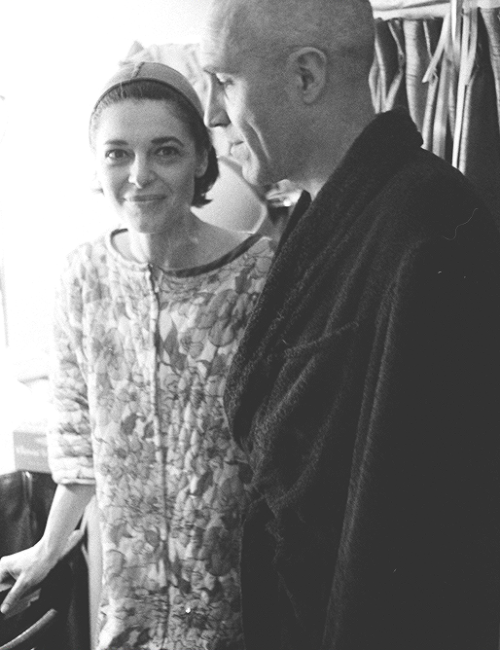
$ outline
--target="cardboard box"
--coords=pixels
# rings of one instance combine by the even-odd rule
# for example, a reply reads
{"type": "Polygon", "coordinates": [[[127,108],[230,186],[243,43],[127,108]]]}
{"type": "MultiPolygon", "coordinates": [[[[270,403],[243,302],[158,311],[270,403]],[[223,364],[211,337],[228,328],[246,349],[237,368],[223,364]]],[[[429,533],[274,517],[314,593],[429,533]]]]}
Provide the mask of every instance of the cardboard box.
{"type": "Polygon", "coordinates": [[[13,432],[14,459],[15,469],[28,471],[50,473],[47,454],[46,422],[40,422],[32,423],[24,423],[16,427],[13,432]]]}

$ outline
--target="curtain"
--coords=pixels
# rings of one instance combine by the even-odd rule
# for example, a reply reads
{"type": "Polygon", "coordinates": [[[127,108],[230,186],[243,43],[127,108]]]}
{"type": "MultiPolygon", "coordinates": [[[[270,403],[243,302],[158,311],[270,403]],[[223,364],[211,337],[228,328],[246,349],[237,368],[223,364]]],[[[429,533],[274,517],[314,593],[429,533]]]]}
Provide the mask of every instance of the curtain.
{"type": "Polygon", "coordinates": [[[398,105],[406,107],[420,130],[427,149],[444,158],[463,172],[477,186],[500,224],[500,0],[452,0],[444,2],[427,2],[423,0],[392,2],[385,0],[373,0],[376,30],[375,41],[375,55],[370,77],[370,86],[376,112],[388,110],[398,105]]]}

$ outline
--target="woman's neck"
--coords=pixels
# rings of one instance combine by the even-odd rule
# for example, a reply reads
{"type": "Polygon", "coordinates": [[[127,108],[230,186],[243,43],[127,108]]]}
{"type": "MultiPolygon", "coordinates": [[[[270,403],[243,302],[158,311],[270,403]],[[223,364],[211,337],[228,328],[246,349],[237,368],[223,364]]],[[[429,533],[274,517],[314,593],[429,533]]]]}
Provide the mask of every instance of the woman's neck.
{"type": "Polygon", "coordinates": [[[200,240],[198,220],[191,212],[188,217],[177,223],[175,227],[167,231],[152,234],[139,232],[129,229],[127,233],[129,252],[133,260],[165,268],[176,268],[190,257],[199,246],[200,240]]]}
{"type": "Polygon", "coordinates": [[[185,220],[170,232],[166,233],[145,234],[130,229],[122,233],[119,240],[115,244],[121,254],[137,262],[146,263],[164,269],[173,269],[191,268],[212,262],[232,250],[248,237],[248,233],[229,231],[207,223],[201,220],[191,213],[189,218],[185,220]]]}

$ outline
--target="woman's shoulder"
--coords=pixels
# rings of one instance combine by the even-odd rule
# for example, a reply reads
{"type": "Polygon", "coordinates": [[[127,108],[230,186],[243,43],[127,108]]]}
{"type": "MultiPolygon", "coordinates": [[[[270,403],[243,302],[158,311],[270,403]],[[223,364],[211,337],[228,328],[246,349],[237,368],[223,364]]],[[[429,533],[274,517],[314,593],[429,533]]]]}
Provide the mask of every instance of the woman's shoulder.
{"type": "Polygon", "coordinates": [[[81,243],[72,249],[66,256],[63,266],[63,274],[81,275],[83,274],[87,275],[92,270],[109,264],[110,249],[109,244],[111,233],[107,232],[99,236],[92,240],[81,243]]]}
{"type": "Polygon", "coordinates": [[[258,233],[253,233],[249,238],[254,240],[249,250],[256,255],[263,255],[271,257],[275,256],[276,248],[276,242],[271,238],[265,235],[258,233]]]}
{"type": "Polygon", "coordinates": [[[225,255],[222,266],[234,263],[241,265],[243,267],[254,266],[259,263],[266,265],[266,261],[270,264],[275,252],[273,243],[271,239],[258,233],[245,233],[241,239],[229,253],[225,255]]]}
{"type": "Polygon", "coordinates": [[[246,240],[247,248],[246,253],[247,263],[251,264],[256,267],[261,275],[267,275],[276,251],[275,242],[270,238],[255,232],[253,235],[246,240]]]}

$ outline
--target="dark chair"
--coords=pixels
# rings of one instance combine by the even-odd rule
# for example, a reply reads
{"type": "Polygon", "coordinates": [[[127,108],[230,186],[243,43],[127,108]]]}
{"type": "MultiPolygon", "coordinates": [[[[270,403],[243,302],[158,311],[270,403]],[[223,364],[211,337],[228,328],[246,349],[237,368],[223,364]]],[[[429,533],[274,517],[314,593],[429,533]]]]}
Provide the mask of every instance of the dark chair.
{"type": "MultiPolygon", "coordinates": [[[[17,471],[9,474],[0,475],[0,557],[28,548],[37,542],[43,534],[56,486],[49,474],[21,471],[17,471]]],[[[50,622],[51,616],[43,619],[43,627],[50,628],[50,643],[46,646],[46,650],[90,650],[88,570],[85,558],[81,549],[77,549],[67,559],[72,575],[73,588],[63,605],[70,608],[65,617],[59,613],[54,622],[50,622]]],[[[26,607],[24,611],[15,616],[4,617],[0,615],[0,646],[8,642],[42,618],[49,610],[39,605],[39,612],[33,602],[31,607],[26,607]]],[[[42,602],[46,602],[45,595],[51,590],[49,579],[42,602]]],[[[58,612],[63,610],[62,606],[53,608],[58,612]]],[[[37,646],[37,650],[43,648],[40,641],[37,646]]]]}
{"type": "MultiPolygon", "coordinates": [[[[74,589],[75,575],[81,556],[81,547],[85,536],[82,531],[74,534],[72,543],[64,556],[34,591],[27,595],[19,605],[5,616],[0,615],[0,650],[52,650],[60,645],[65,633],[66,623],[74,589]]],[[[10,587],[6,586],[0,593],[0,600],[7,594],[10,587]]]]}

